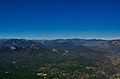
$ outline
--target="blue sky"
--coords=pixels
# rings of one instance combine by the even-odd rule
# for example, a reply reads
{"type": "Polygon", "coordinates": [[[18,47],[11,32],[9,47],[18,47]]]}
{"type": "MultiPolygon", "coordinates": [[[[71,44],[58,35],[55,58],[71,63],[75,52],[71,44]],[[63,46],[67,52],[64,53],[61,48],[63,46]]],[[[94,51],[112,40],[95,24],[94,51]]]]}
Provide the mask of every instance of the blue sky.
{"type": "Polygon", "coordinates": [[[43,39],[63,38],[102,38],[107,39],[120,38],[120,1],[118,0],[0,0],[0,38],[24,38],[43,39]]]}

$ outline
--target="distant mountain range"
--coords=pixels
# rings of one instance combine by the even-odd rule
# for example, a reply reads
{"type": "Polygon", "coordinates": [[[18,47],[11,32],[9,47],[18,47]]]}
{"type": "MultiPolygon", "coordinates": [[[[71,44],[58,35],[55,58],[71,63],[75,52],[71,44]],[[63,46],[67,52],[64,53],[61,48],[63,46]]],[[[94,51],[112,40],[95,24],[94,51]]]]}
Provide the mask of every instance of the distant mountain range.
{"type": "Polygon", "coordinates": [[[64,42],[69,43],[76,45],[81,45],[85,46],[98,50],[112,52],[120,52],[120,40],[103,40],[91,39],[87,40],[89,39],[57,39],[55,40],[47,40],[45,41],[43,40],[42,44],[51,46],[58,45],[62,43],[66,43],[64,42]]]}
{"type": "Polygon", "coordinates": [[[99,40],[95,39],[62,39],[48,40],[33,40],[19,39],[0,39],[0,46],[25,46],[34,45],[41,46],[52,47],[59,46],[63,44],[64,45],[68,44],[69,45],[80,45],[88,47],[93,49],[96,50],[111,52],[120,52],[120,41],[119,39],[115,40],[103,40],[97,39],[99,40]]]}

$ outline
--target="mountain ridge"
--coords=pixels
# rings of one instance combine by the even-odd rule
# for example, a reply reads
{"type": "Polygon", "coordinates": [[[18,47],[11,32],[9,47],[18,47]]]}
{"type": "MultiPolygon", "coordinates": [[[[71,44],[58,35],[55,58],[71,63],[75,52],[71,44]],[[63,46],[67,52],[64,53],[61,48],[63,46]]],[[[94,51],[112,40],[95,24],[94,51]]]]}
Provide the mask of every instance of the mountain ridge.
{"type": "Polygon", "coordinates": [[[120,52],[120,39],[113,40],[109,40],[95,39],[78,39],[74,38],[76,39],[62,39],[48,40],[35,40],[21,39],[0,39],[0,46],[12,46],[10,45],[17,46],[27,46],[31,45],[46,46],[51,46],[58,45],[62,43],[70,43],[76,45],[81,45],[89,47],[93,49],[102,51],[113,52],[120,52]]]}

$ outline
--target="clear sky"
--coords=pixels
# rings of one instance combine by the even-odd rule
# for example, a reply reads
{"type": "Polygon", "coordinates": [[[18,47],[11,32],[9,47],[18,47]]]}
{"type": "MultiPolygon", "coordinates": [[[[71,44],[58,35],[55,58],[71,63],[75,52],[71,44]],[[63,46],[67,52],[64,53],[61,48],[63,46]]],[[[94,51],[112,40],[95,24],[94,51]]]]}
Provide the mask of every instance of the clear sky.
{"type": "Polygon", "coordinates": [[[0,0],[0,38],[34,38],[43,39],[62,38],[102,38],[109,39],[116,38],[120,38],[120,0],[0,0]]]}

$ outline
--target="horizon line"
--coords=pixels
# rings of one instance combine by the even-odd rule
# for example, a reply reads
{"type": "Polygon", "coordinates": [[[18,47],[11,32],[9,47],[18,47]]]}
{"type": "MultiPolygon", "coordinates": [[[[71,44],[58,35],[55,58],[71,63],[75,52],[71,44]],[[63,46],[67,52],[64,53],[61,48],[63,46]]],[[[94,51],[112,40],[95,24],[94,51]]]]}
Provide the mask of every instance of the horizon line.
{"type": "Polygon", "coordinates": [[[5,39],[19,39],[32,40],[50,40],[63,39],[63,40],[66,39],[79,39],[92,40],[120,40],[120,38],[79,38],[73,37],[75,38],[70,37],[72,38],[0,38],[0,40],[5,39]]]}

